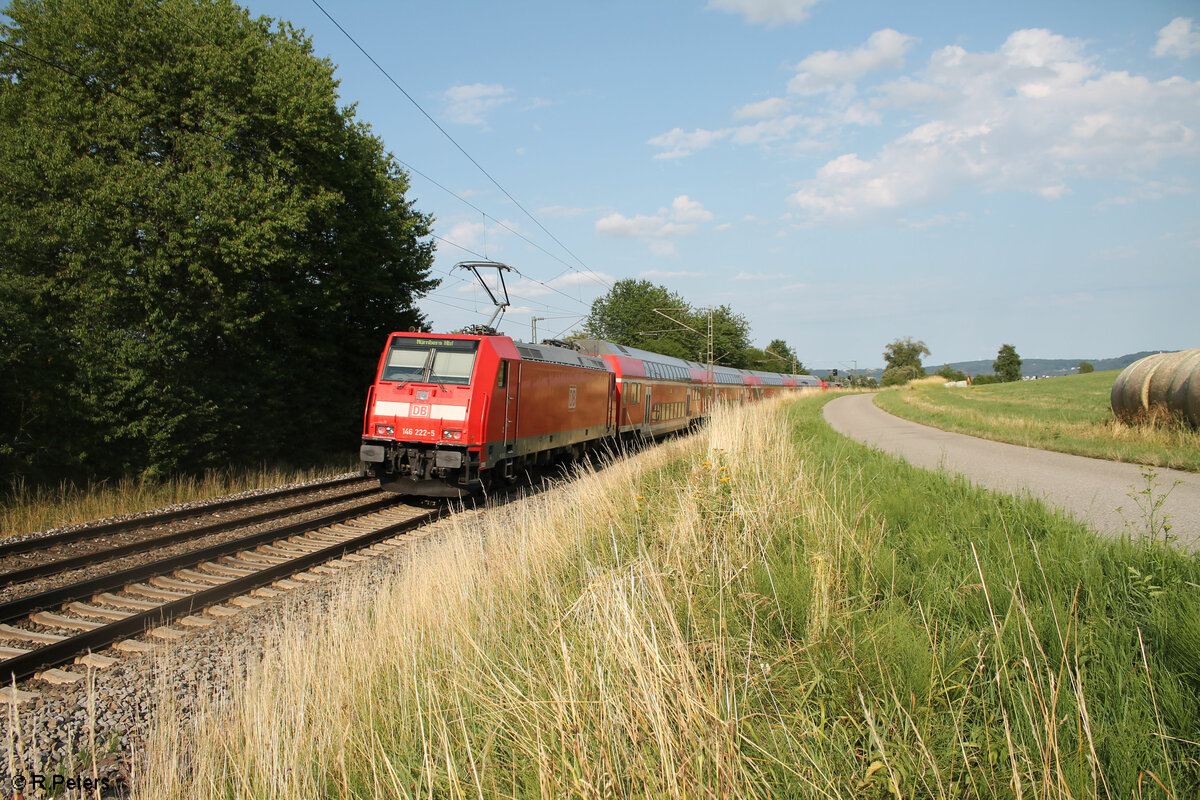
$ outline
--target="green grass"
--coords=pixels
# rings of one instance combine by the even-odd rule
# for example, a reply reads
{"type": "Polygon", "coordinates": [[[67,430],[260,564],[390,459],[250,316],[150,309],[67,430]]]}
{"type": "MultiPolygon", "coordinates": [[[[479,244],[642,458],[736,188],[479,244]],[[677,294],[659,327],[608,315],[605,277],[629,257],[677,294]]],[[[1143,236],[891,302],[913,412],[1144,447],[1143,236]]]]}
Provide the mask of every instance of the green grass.
{"type": "Polygon", "coordinates": [[[1110,411],[1109,398],[1118,370],[1038,380],[960,388],[933,386],[903,387],[878,393],[875,403],[892,414],[942,429],[1025,446],[1112,460],[1200,472],[1200,432],[1180,422],[1129,425],[1118,421],[1110,411]]]}
{"type": "Polygon", "coordinates": [[[959,479],[914,468],[836,435],[820,418],[820,398],[719,414],[706,431],[462,529],[413,557],[410,570],[382,589],[353,586],[321,626],[285,624],[245,687],[197,728],[182,728],[165,713],[147,759],[142,795],[159,797],[417,797],[978,798],[1192,798],[1200,788],[1200,559],[1153,542],[1105,541],[1039,503],[990,494],[959,479]]]}

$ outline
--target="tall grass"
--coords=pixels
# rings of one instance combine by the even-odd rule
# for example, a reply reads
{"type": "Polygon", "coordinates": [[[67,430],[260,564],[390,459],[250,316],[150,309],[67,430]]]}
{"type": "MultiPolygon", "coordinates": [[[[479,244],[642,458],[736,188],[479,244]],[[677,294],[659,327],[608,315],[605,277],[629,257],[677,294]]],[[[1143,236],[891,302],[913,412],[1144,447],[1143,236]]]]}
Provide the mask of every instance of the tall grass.
{"type": "Polygon", "coordinates": [[[1200,563],[1161,545],[1101,540],[1039,504],[994,497],[959,480],[913,469],[834,435],[819,418],[819,400],[721,410],[702,434],[672,443],[451,532],[414,553],[406,568],[380,588],[349,584],[321,623],[285,622],[230,703],[214,705],[193,727],[163,716],[141,768],[143,797],[439,797],[1184,798],[1200,790],[1200,633],[1200,563]]]}
{"type": "Polygon", "coordinates": [[[255,469],[210,470],[199,476],[186,476],[167,479],[129,478],[95,483],[80,487],[65,483],[55,487],[30,487],[21,481],[14,482],[0,497],[0,538],[24,533],[80,523],[122,514],[211,498],[243,491],[265,488],[330,476],[352,470],[353,463],[302,468],[263,465],[255,469]]]}

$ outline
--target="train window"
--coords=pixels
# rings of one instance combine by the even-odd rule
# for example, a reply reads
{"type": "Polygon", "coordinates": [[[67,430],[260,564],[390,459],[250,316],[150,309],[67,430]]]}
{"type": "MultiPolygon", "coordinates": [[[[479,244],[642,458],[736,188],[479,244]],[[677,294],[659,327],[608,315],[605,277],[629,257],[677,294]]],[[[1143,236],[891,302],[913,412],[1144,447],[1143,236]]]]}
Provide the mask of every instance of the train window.
{"type": "Polygon", "coordinates": [[[500,363],[498,370],[497,387],[502,388],[506,387],[507,382],[508,366],[510,362],[503,360],[500,363]]]}
{"type": "Polygon", "coordinates": [[[393,347],[389,353],[386,365],[382,375],[382,380],[403,382],[421,380],[429,354],[428,348],[423,348],[419,350],[393,347]]]}
{"type": "Polygon", "coordinates": [[[443,350],[435,350],[428,382],[437,383],[469,384],[475,357],[475,352],[462,352],[443,350]]]}
{"type": "Polygon", "coordinates": [[[383,381],[436,383],[469,385],[479,341],[469,340],[437,339],[397,336],[393,339],[381,377],[383,381]]]}

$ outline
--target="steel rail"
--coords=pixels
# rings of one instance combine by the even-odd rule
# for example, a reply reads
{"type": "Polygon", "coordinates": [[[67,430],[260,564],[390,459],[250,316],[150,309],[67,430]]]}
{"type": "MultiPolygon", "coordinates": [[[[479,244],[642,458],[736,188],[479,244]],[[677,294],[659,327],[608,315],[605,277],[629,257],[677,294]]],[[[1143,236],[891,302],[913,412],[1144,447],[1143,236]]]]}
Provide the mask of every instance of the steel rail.
{"type": "Polygon", "coordinates": [[[290,524],[219,544],[152,562],[0,604],[0,622],[9,622],[31,613],[89,597],[94,594],[122,587],[127,584],[190,567],[242,550],[342,522],[399,504],[401,500],[395,495],[357,508],[346,510],[314,519],[290,524]]]}
{"type": "Polygon", "coordinates": [[[36,650],[0,662],[0,677],[6,684],[29,677],[39,671],[65,662],[78,655],[101,648],[125,638],[143,633],[149,628],[165,624],[176,617],[189,615],[200,609],[226,600],[349,552],[435,521],[443,513],[440,509],[427,512],[409,520],[391,525],[230,581],[97,628],[42,647],[36,650]]]}
{"type": "Polygon", "coordinates": [[[147,527],[180,519],[283,498],[312,491],[337,487],[364,480],[358,476],[350,476],[302,486],[275,490],[252,496],[219,501],[197,506],[90,526],[41,537],[34,537],[13,542],[0,542],[0,557],[27,552],[46,546],[68,543],[88,538],[147,527]]]}
{"type": "Polygon", "coordinates": [[[10,585],[93,564],[100,560],[113,559],[219,533],[230,530],[301,513],[337,503],[358,499],[379,492],[377,486],[330,498],[325,498],[282,509],[276,509],[245,517],[238,518],[114,547],[91,553],[61,559],[0,574],[0,586],[10,585]]]}

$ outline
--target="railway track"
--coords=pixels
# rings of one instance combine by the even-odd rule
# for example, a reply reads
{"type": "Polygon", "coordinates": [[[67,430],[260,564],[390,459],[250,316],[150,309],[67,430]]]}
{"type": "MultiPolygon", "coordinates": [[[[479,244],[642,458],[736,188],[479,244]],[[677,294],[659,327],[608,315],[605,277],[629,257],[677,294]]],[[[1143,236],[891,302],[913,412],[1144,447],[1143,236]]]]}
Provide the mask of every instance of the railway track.
{"type": "MultiPolygon", "coordinates": [[[[28,581],[42,579],[60,573],[106,561],[200,539],[226,532],[380,494],[374,483],[368,487],[304,502],[290,503],[263,511],[162,533],[155,533],[156,529],[177,517],[122,530],[117,533],[137,532],[142,535],[123,536],[112,533],[80,536],[73,530],[69,539],[59,541],[57,536],[47,537],[37,551],[26,548],[8,557],[0,550],[0,588],[28,581]],[[95,540],[89,545],[83,543],[88,539],[95,540]]],[[[191,517],[219,516],[218,512],[191,513],[191,517]]],[[[322,486],[309,489],[308,495],[330,487],[322,486]]],[[[265,502],[278,503],[279,495],[265,502]]],[[[293,491],[288,496],[293,497],[300,493],[293,491]]]]}
{"type": "MultiPolygon", "coordinates": [[[[3,690],[9,700],[23,699],[12,687],[13,682],[35,676],[52,683],[70,683],[85,676],[59,667],[72,661],[92,667],[112,665],[117,656],[96,653],[111,645],[116,653],[148,650],[154,645],[130,637],[166,640],[186,635],[185,628],[203,628],[289,589],[322,579],[320,574],[405,544],[392,540],[437,519],[443,511],[412,509],[392,494],[382,498],[307,520],[262,528],[253,533],[12,599],[0,605],[0,681],[10,687],[3,690]]],[[[42,569],[59,571],[63,564],[124,554],[133,545],[145,553],[162,546],[163,538],[177,544],[186,532],[178,532],[85,555],[49,561],[42,569]]],[[[241,526],[297,511],[276,510],[199,527],[241,526]]],[[[347,500],[348,494],[336,498],[300,504],[309,510],[318,505],[347,500]]],[[[370,499],[371,490],[351,492],[354,497],[370,499]]]]}

